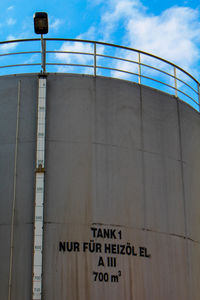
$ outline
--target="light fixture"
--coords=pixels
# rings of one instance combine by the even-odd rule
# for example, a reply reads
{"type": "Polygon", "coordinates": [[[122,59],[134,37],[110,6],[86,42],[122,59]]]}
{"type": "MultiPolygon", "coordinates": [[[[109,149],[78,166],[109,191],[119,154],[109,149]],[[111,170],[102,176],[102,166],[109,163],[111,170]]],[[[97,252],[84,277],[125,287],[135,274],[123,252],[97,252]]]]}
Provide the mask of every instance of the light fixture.
{"type": "Polygon", "coordinates": [[[46,41],[43,37],[43,34],[47,34],[48,32],[48,14],[45,12],[36,12],[34,15],[33,20],[34,18],[34,29],[36,34],[40,34],[41,36],[41,69],[42,67],[41,73],[44,74],[46,73],[46,41]]]}
{"type": "Polygon", "coordinates": [[[47,34],[48,32],[48,14],[45,12],[36,12],[34,15],[34,29],[36,34],[47,34]]]}

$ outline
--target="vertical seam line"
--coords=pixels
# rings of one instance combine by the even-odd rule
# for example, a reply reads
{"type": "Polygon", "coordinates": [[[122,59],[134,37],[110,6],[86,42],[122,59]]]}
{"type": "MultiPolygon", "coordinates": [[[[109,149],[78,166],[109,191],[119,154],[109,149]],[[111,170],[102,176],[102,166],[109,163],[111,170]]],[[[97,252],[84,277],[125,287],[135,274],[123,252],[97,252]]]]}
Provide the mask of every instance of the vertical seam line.
{"type": "Polygon", "coordinates": [[[21,86],[21,80],[18,81],[18,85],[17,106],[17,114],[16,127],[15,146],[14,165],[14,173],[13,192],[13,199],[12,212],[11,225],[10,244],[10,256],[9,271],[9,275],[8,294],[8,300],[12,299],[11,298],[12,277],[13,258],[14,238],[14,225],[15,213],[16,195],[17,175],[17,163],[18,149],[19,129],[19,120],[20,106],[21,86]]]}

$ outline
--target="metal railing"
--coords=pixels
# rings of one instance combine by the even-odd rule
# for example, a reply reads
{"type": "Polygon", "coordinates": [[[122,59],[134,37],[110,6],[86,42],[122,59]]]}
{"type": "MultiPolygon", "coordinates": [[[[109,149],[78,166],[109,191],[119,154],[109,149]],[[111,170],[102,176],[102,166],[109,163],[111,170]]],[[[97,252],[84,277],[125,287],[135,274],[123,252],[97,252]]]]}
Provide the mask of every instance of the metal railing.
{"type": "Polygon", "coordinates": [[[37,39],[30,39],[16,40],[0,42],[0,75],[23,73],[41,72],[45,73],[54,72],[77,73],[89,74],[95,76],[105,76],[123,79],[149,86],[173,95],[188,103],[199,111],[200,95],[200,83],[194,77],[184,70],[176,65],[166,60],[146,52],[130,48],[101,42],[83,40],[51,38],[45,38],[41,40],[37,39]],[[14,52],[15,49],[19,50],[14,52]]]}

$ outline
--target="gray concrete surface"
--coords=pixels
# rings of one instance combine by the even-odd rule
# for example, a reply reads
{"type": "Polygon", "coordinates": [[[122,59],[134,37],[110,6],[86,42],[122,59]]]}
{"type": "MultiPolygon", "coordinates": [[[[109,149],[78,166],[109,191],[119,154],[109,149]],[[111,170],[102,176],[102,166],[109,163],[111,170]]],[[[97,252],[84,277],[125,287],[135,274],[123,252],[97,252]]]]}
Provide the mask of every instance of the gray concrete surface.
{"type": "Polygon", "coordinates": [[[32,269],[32,260],[33,222],[34,180],[35,139],[35,123],[37,92],[37,76],[22,76],[16,76],[0,77],[0,173],[1,182],[0,189],[0,242],[1,246],[0,253],[0,298],[3,300],[8,298],[9,268],[10,264],[11,230],[13,200],[14,198],[14,175],[16,127],[18,92],[18,84],[21,80],[19,127],[17,165],[16,194],[16,201],[14,211],[13,255],[12,264],[11,299],[31,299],[32,269]]]}
{"type": "MultiPolygon", "coordinates": [[[[200,120],[199,113],[174,97],[153,89],[124,81],[83,75],[49,74],[47,80],[47,118],[44,229],[43,284],[43,300],[87,300],[92,299],[155,300],[199,300],[200,288],[200,186],[199,182],[200,168],[200,120]],[[133,245],[136,255],[109,253],[105,253],[105,244],[133,245]],[[79,251],[59,251],[59,242],[68,242],[79,242],[79,251]],[[92,241],[100,245],[102,252],[83,250],[83,244],[92,241]],[[110,237],[94,236],[91,227],[97,230],[110,230],[116,234],[110,237]],[[115,258],[116,265],[108,266],[109,257],[115,258]],[[144,257],[144,251],[151,256],[144,257]],[[107,273],[105,279],[100,277],[107,273]],[[94,273],[98,275],[96,281],[94,273]],[[100,264],[102,258],[104,265],[100,264]]],[[[28,300],[31,295],[34,183],[35,133],[36,122],[37,74],[0,77],[0,174],[2,182],[0,189],[1,196],[0,207],[0,239],[2,246],[0,250],[0,279],[2,299],[7,299],[10,251],[10,231],[12,210],[17,97],[17,83],[21,79],[21,95],[17,168],[16,204],[15,213],[13,270],[12,283],[12,300],[28,300]]]]}

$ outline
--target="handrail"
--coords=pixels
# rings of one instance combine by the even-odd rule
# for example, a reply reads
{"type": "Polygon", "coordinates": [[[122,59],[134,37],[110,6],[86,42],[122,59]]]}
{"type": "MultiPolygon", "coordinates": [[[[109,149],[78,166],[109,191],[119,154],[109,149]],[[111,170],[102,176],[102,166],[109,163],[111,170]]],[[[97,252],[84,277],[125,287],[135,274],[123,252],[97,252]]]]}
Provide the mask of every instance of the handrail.
{"type": "Polygon", "coordinates": [[[171,66],[175,67],[186,74],[187,75],[193,79],[197,83],[199,82],[189,73],[183,69],[181,68],[177,65],[165,59],[161,58],[160,57],[150,53],[140,50],[124,46],[117,45],[109,43],[101,42],[97,41],[93,41],[81,39],[72,39],[54,38],[47,38],[44,40],[49,41],[65,41],[89,43],[97,44],[107,46],[115,47],[121,49],[133,51],[138,53],[146,55],[157,59],[161,61],[171,65],[171,66]]]}
{"type": "Polygon", "coordinates": [[[16,73],[19,67],[29,67],[28,72],[32,72],[31,67],[42,66],[42,72],[51,72],[53,67],[53,72],[58,72],[61,65],[65,72],[71,72],[82,73],[80,68],[84,69],[84,73],[90,74],[93,69],[92,75],[96,76],[98,75],[118,78],[136,82],[140,84],[148,85],[155,88],[172,94],[168,89],[173,90],[173,95],[188,103],[199,111],[200,95],[200,85],[199,81],[186,71],[175,64],[167,60],[150,53],[140,50],[113,44],[102,42],[79,39],[49,38],[42,39],[42,50],[40,45],[41,39],[37,38],[31,39],[23,39],[4,41],[0,42],[0,71],[7,70],[0,75],[11,74],[16,73]],[[10,51],[22,45],[21,51],[10,51]],[[11,67],[15,69],[13,73],[8,72],[11,67]],[[132,54],[136,54],[136,58],[132,59],[132,54]],[[32,43],[30,48],[26,42],[32,43]],[[37,43],[37,49],[35,49],[34,43],[37,43]],[[18,61],[13,59],[14,56],[17,57],[18,61]],[[56,43],[61,43],[58,48],[56,43]],[[26,61],[25,57],[31,56],[26,61]],[[149,63],[149,58],[154,61],[149,63]],[[161,62],[163,64],[162,69],[160,66],[161,62]],[[122,53],[123,49],[127,54],[122,53]],[[22,61],[18,58],[23,57],[22,61]],[[157,84],[163,85],[158,87],[157,84]],[[41,58],[37,56],[41,54],[41,58]],[[51,48],[53,43],[53,49],[51,48]],[[177,77],[177,71],[179,74],[177,77]]]}

